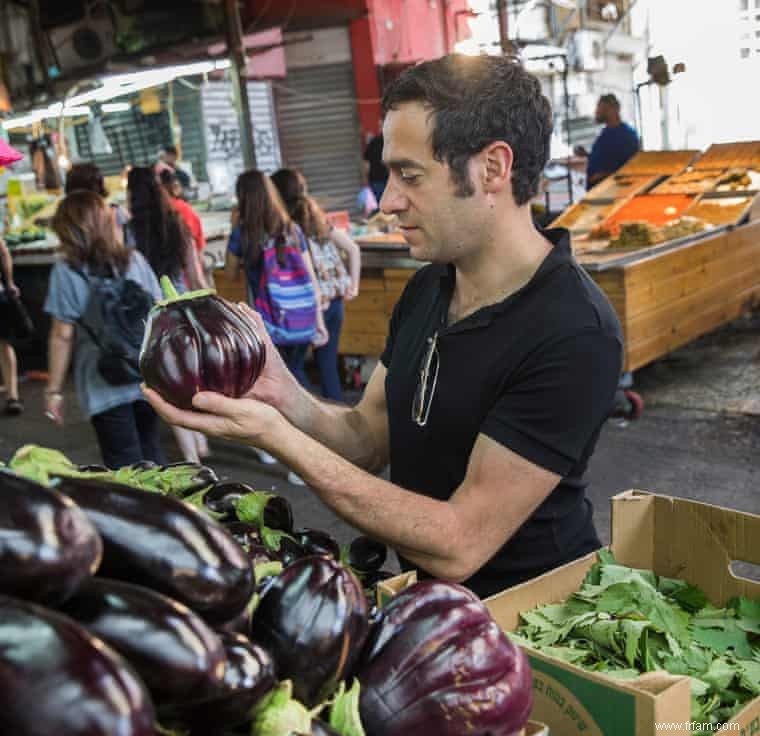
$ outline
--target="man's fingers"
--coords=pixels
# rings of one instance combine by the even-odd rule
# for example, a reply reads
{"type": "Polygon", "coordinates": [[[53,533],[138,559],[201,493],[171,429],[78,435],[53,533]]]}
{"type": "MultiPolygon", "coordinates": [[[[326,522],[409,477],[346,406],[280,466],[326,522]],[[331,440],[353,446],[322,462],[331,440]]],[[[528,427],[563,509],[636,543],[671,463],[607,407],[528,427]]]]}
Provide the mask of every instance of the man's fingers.
{"type": "Polygon", "coordinates": [[[199,392],[194,395],[193,400],[193,407],[203,412],[233,419],[238,412],[239,404],[240,399],[231,398],[215,392],[199,392]]]}
{"type": "Polygon", "coordinates": [[[228,429],[226,418],[204,413],[180,409],[166,402],[158,393],[144,386],[143,391],[146,399],[163,419],[169,424],[179,426],[217,436],[224,435],[228,429]]]}

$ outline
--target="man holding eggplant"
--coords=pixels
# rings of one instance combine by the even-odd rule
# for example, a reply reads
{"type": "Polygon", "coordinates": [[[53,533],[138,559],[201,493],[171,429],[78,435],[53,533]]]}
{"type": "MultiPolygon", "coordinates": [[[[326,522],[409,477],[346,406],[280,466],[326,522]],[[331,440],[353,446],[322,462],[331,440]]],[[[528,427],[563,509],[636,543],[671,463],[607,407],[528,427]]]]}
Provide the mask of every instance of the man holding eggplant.
{"type": "MultiPolygon", "coordinates": [[[[397,216],[413,257],[429,263],[414,274],[392,314],[387,345],[360,401],[354,408],[326,403],[300,388],[269,343],[265,368],[248,397],[237,399],[203,392],[194,396],[194,412],[178,410],[147,390],[149,401],[171,423],[265,448],[299,473],[318,496],[349,523],[396,549],[403,564],[444,579],[463,582],[481,596],[489,595],[583,555],[599,546],[582,477],[613,399],[621,367],[622,340],[618,322],[606,298],[573,259],[566,230],[538,231],[529,212],[548,153],[553,114],[537,80],[509,58],[449,56],[408,69],[386,92],[383,159],[391,173],[380,208],[397,216]],[[373,475],[390,463],[390,482],[373,475]]],[[[246,312],[266,335],[258,315],[246,312]]]]}

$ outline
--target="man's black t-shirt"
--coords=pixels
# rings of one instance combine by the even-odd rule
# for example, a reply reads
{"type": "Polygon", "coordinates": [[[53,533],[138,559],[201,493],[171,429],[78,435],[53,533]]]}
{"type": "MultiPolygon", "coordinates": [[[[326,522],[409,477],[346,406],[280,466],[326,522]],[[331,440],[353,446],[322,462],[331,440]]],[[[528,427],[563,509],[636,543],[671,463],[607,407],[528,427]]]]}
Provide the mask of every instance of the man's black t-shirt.
{"type": "MultiPolygon", "coordinates": [[[[446,501],[463,481],[474,443],[481,432],[537,465],[562,476],[561,482],[501,550],[465,584],[483,598],[583,555],[599,546],[583,475],[612,402],[622,366],[622,338],[616,315],[605,296],[572,257],[567,230],[549,230],[544,233],[555,246],[528,284],[499,303],[485,307],[450,326],[446,321],[456,275],[452,265],[428,265],[413,276],[394,310],[387,344],[381,359],[387,370],[385,389],[389,417],[391,480],[404,488],[446,501]],[[412,408],[428,341],[437,331],[438,375],[426,426],[421,427],[412,420],[412,408]]],[[[405,569],[412,566],[402,559],[405,569]]]]}
{"type": "Polygon", "coordinates": [[[388,178],[388,171],[382,160],[382,154],[384,142],[383,135],[381,134],[372,138],[368,143],[365,150],[364,158],[369,164],[368,178],[369,182],[380,182],[385,183],[388,178]]]}

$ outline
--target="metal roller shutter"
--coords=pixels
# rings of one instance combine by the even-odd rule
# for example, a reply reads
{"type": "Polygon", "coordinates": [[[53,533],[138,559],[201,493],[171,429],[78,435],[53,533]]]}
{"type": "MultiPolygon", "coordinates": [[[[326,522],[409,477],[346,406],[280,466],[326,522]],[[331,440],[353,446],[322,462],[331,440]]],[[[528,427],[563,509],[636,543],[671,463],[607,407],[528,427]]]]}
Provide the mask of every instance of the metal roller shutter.
{"type": "Polygon", "coordinates": [[[350,62],[289,69],[285,81],[274,83],[278,125],[284,165],[301,170],[307,179],[310,193],[317,198],[326,209],[355,211],[357,195],[362,185],[361,162],[361,140],[355,100],[353,70],[350,62]]]}
{"type": "MultiPolygon", "coordinates": [[[[233,104],[233,95],[230,81],[212,81],[204,85],[201,95],[206,147],[206,161],[212,183],[215,175],[226,177],[229,191],[234,190],[234,181],[243,168],[240,144],[240,131],[236,111],[233,104]]],[[[248,82],[248,90],[254,134],[254,140],[258,168],[270,174],[281,165],[279,141],[274,119],[274,108],[271,86],[268,82],[248,82]]]]}

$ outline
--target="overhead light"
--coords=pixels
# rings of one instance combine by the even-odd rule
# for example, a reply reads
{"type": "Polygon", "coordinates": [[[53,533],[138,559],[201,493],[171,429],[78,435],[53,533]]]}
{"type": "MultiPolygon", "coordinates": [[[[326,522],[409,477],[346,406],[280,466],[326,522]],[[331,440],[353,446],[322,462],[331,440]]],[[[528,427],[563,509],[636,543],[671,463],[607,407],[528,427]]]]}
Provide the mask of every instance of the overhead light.
{"type": "MultiPolygon", "coordinates": [[[[183,76],[190,76],[224,70],[230,67],[231,63],[229,59],[218,59],[170,66],[108,76],[99,79],[102,86],[73,96],[67,100],[65,110],[62,103],[55,103],[43,109],[33,110],[24,115],[3,121],[3,129],[9,130],[28,126],[47,118],[90,114],[90,109],[84,106],[92,102],[104,102],[152,87],[161,85],[183,76]]],[[[111,109],[106,105],[102,106],[105,112],[114,112],[127,110],[128,103],[111,103],[120,107],[111,109]]]]}
{"type": "Polygon", "coordinates": [[[131,110],[131,104],[124,102],[118,103],[105,103],[100,107],[104,113],[108,113],[125,112],[131,110]]]}
{"type": "Polygon", "coordinates": [[[617,6],[614,2],[607,2],[601,9],[601,16],[604,21],[613,22],[617,20],[619,16],[619,12],[617,6]]]}

